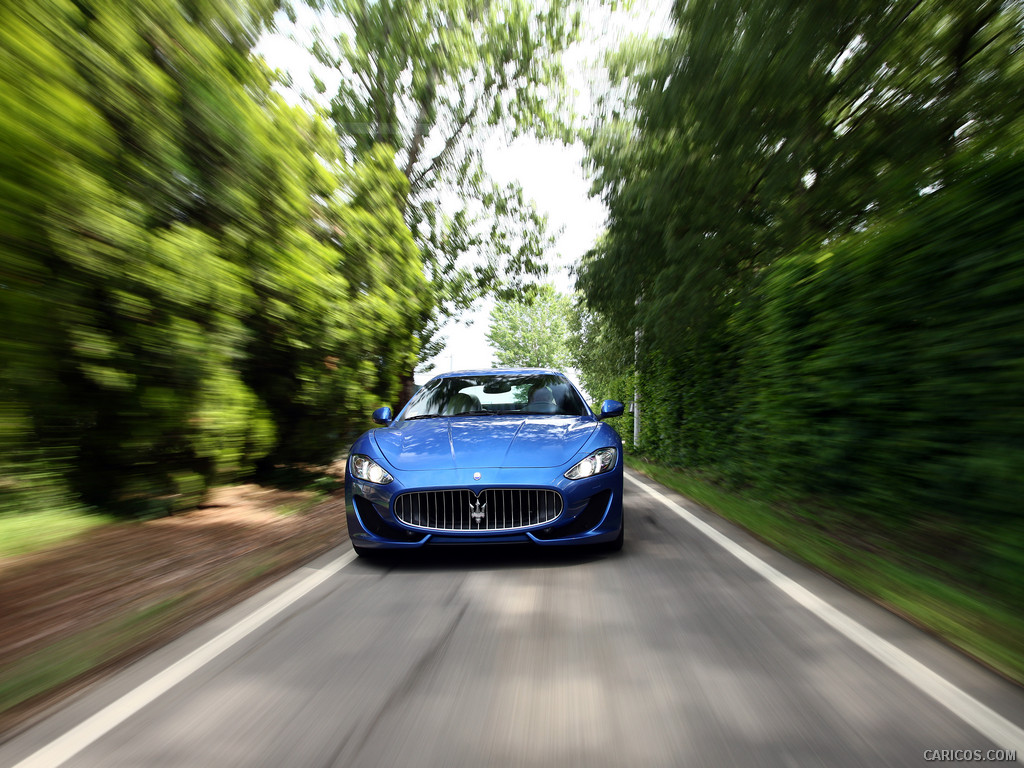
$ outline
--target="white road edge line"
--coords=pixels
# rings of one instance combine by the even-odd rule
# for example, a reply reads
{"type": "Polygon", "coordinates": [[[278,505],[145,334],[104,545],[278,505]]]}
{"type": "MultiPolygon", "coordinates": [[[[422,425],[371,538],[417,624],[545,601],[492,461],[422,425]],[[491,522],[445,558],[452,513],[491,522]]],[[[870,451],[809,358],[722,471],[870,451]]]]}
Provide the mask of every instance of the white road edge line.
{"type": "Polygon", "coordinates": [[[56,739],[19,762],[14,768],[54,768],[64,763],[147,705],[272,619],[357,558],[353,550],[349,550],[245,617],[232,626],[56,739]]]}
{"type": "Polygon", "coordinates": [[[669,508],[684,520],[829,625],[1003,749],[1016,751],[1017,761],[1024,764],[1024,730],[965,692],[908,654],[846,615],[686,509],[657,490],[626,474],[626,479],[669,508]]]}

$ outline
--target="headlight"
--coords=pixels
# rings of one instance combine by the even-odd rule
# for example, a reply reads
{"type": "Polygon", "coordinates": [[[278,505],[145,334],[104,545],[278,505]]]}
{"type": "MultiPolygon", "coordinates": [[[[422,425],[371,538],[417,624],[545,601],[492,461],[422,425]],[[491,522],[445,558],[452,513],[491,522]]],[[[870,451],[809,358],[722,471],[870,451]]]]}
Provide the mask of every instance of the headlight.
{"type": "Polygon", "coordinates": [[[565,477],[572,480],[581,479],[608,472],[614,467],[617,459],[617,448],[603,448],[593,452],[564,473],[565,477]]]}
{"type": "Polygon", "coordinates": [[[393,477],[377,463],[365,455],[355,454],[351,457],[350,464],[351,474],[358,479],[377,484],[387,484],[393,481],[393,477]]]}

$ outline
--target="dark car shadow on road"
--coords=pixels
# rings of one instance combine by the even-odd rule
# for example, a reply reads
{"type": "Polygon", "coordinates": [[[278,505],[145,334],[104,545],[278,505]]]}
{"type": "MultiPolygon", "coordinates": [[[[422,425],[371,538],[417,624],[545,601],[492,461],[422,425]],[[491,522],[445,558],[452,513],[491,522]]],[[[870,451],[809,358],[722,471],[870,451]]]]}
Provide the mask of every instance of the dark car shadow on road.
{"type": "Polygon", "coordinates": [[[358,564],[373,569],[408,571],[464,571],[497,570],[524,568],[549,568],[572,567],[622,557],[627,553],[606,553],[583,547],[544,548],[526,545],[490,545],[483,547],[436,547],[419,550],[384,551],[359,558],[358,564]]]}

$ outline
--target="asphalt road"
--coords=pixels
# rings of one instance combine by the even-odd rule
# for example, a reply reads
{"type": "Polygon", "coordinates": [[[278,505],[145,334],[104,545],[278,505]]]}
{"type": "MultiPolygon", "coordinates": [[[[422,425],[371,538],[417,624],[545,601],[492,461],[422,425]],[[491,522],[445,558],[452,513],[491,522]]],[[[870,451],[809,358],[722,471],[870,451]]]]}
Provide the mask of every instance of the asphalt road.
{"type": "Polygon", "coordinates": [[[34,727],[0,746],[0,766],[342,766],[811,766],[950,765],[940,750],[959,750],[966,763],[1012,764],[998,750],[1015,750],[1022,761],[1023,692],[893,616],[787,559],[643,477],[641,481],[665,495],[658,499],[626,479],[627,547],[617,555],[486,550],[366,563],[343,547],[71,702],[34,727]]]}

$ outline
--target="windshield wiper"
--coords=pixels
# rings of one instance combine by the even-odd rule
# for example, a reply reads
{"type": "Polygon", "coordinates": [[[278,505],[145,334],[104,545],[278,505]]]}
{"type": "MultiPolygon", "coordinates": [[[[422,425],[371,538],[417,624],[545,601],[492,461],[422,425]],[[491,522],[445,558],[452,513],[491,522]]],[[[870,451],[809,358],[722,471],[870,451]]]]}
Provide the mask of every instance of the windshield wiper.
{"type": "Polygon", "coordinates": [[[438,418],[442,417],[442,414],[421,414],[419,415],[412,416],[404,418],[404,421],[408,421],[421,419],[438,418]]]}

